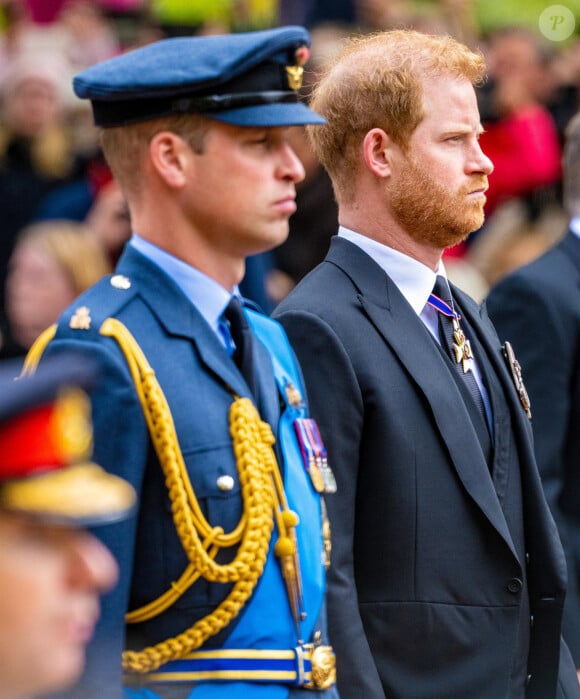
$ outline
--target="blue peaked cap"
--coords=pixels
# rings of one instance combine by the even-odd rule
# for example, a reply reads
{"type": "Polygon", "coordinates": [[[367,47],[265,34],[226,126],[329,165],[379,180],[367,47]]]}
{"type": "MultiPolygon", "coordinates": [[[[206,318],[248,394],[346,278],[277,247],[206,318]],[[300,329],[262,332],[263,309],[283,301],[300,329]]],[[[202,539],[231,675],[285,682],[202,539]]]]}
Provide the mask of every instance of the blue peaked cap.
{"type": "Polygon", "coordinates": [[[199,113],[220,121],[241,126],[267,127],[325,123],[324,119],[300,101],[298,91],[301,84],[302,66],[308,56],[309,34],[303,27],[287,26],[270,30],[212,36],[171,38],[152,43],[90,67],[74,77],[73,88],[78,97],[91,100],[95,124],[104,128],[139,122],[170,115],[199,113]]]}
{"type": "Polygon", "coordinates": [[[7,421],[15,418],[20,414],[44,404],[54,401],[60,390],[64,387],[75,386],[88,392],[96,386],[98,379],[98,366],[87,358],[74,355],[67,355],[62,358],[49,358],[41,363],[36,373],[31,376],[16,380],[22,370],[22,364],[20,360],[8,360],[0,362],[0,426],[7,421]]]}

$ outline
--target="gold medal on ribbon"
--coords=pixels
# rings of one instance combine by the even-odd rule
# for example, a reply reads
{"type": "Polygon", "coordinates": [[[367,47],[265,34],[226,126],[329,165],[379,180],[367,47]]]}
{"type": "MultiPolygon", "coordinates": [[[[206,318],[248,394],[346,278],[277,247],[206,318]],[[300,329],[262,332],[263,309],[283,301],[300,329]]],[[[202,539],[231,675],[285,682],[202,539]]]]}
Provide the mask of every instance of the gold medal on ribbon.
{"type": "Polygon", "coordinates": [[[309,475],[315,491],[319,493],[335,493],[337,488],[335,477],[328,463],[326,449],[322,440],[316,421],[311,418],[297,418],[293,423],[300,448],[305,469],[309,475]]]}
{"type": "Polygon", "coordinates": [[[471,348],[470,341],[465,336],[459,324],[458,318],[453,317],[453,337],[454,341],[452,346],[455,356],[455,360],[457,364],[462,364],[462,368],[464,373],[472,370],[472,366],[473,354],[471,348]]]}
{"type": "Polygon", "coordinates": [[[325,488],[325,484],[323,476],[321,472],[314,459],[312,458],[309,463],[309,474],[313,485],[316,492],[320,493],[324,492],[325,488]]]}

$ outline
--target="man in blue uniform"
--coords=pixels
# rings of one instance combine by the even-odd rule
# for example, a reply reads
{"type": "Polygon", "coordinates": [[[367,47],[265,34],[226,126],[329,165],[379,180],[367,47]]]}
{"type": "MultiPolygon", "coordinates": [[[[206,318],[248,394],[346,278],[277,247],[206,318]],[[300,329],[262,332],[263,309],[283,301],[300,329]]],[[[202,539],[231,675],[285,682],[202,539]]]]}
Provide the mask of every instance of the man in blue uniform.
{"type": "Polygon", "coordinates": [[[326,645],[324,617],[325,559],[329,546],[320,492],[333,489],[315,423],[307,417],[299,370],[280,325],[245,307],[237,292],[247,256],[260,253],[284,241],[295,205],[295,185],[305,174],[288,141],[288,126],[324,122],[296,98],[308,52],[308,34],[300,27],[287,27],[264,32],[160,41],[90,68],[74,78],[76,95],[90,99],[107,160],[127,199],[134,233],[114,273],[83,295],[40,340],[29,356],[26,371],[32,370],[47,343],[46,355],[74,349],[99,356],[105,377],[93,403],[98,462],[132,482],[140,495],[138,517],[101,534],[120,564],[120,583],[106,601],[82,683],[72,694],[84,699],[130,697],[289,697],[315,690],[334,698],[334,652],[326,645]],[[113,415],[117,428],[107,428],[113,415]]]}

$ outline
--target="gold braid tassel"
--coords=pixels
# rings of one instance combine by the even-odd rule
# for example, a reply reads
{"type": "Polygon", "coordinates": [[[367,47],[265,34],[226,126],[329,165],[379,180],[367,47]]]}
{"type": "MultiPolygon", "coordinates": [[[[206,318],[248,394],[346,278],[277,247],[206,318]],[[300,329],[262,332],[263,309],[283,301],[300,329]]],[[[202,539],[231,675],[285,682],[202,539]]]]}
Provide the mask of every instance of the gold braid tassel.
{"type": "Polygon", "coordinates": [[[297,632],[298,639],[300,639],[300,633],[299,622],[306,617],[304,610],[303,597],[296,531],[299,521],[298,514],[289,509],[279,469],[275,469],[272,473],[273,484],[276,495],[276,507],[275,511],[279,536],[274,548],[275,555],[280,559],[281,570],[297,632]]]}

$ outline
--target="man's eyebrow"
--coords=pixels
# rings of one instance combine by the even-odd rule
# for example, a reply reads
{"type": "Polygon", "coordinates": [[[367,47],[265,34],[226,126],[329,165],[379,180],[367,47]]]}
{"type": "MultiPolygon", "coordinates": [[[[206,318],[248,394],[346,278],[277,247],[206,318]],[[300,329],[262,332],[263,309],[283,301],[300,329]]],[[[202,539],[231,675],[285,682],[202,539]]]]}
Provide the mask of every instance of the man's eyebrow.
{"type": "Polygon", "coordinates": [[[478,124],[475,129],[471,126],[467,124],[458,124],[454,124],[446,125],[442,131],[443,135],[462,134],[466,134],[475,133],[479,137],[485,130],[481,124],[478,124]]]}

